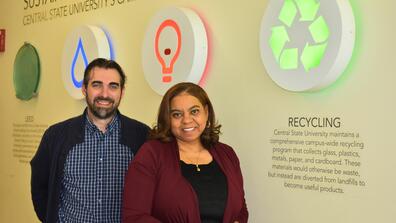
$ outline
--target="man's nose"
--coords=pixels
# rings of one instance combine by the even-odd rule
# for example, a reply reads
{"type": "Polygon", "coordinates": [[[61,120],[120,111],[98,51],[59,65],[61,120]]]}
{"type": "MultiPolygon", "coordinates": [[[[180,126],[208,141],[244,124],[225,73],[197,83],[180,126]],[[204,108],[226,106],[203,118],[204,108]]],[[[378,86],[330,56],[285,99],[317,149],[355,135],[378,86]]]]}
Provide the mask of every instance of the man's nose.
{"type": "Polygon", "coordinates": [[[101,96],[107,98],[109,94],[108,91],[109,91],[108,87],[104,86],[101,90],[101,96]]]}

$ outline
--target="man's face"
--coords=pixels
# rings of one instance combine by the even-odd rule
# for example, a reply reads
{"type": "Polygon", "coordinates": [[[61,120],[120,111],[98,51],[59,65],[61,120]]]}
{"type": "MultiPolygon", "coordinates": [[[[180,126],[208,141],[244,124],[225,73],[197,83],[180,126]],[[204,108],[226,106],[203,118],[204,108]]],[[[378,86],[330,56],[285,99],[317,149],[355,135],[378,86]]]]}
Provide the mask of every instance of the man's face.
{"type": "Polygon", "coordinates": [[[88,108],[89,115],[93,115],[96,119],[108,119],[113,117],[119,105],[124,92],[122,88],[121,89],[120,78],[121,78],[117,70],[113,69],[107,69],[95,67],[91,70],[90,74],[90,78],[88,82],[87,86],[83,85],[82,91],[85,96],[88,108]]]}

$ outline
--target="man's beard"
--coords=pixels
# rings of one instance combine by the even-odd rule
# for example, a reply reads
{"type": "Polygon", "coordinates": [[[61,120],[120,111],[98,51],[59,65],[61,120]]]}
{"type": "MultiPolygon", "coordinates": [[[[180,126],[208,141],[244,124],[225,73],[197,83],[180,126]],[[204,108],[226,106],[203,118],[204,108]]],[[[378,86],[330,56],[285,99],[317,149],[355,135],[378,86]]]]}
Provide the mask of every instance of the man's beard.
{"type": "Polygon", "coordinates": [[[99,119],[106,119],[114,115],[116,112],[119,105],[119,100],[116,104],[114,100],[110,98],[98,97],[93,100],[93,103],[90,103],[88,97],[86,97],[86,101],[89,109],[93,115],[99,119]],[[112,104],[112,106],[108,108],[97,107],[95,103],[99,100],[103,101],[107,101],[112,104]]]}

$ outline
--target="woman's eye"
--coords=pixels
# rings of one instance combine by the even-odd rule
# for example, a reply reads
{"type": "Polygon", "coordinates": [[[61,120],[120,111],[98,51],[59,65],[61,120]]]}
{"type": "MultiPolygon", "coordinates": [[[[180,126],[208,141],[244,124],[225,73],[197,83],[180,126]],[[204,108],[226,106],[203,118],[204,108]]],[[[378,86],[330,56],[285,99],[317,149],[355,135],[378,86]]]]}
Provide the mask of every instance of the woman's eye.
{"type": "Polygon", "coordinates": [[[181,113],[175,113],[177,112],[173,113],[172,112],[172,117],[175,118],[180,118],[181,117],[181,113]]]}
{"type": "Polygon", "coordinates": [[[194,109],[192,110],[191,111],[192,116],[193,115],[197,115],[199,113],[199,109],[194,109]]]}

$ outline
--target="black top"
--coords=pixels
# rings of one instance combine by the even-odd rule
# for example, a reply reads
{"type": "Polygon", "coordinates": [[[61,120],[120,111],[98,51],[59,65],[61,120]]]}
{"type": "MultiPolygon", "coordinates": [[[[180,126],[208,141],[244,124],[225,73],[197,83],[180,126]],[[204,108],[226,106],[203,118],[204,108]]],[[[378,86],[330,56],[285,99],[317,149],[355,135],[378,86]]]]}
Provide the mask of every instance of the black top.
{"type": "Polygon", "coordinates": [[[189,181],[196,193],[198,198],[201,221],[203,223],[221,223],[223,219],[224,212],[227,198],[227,181],[225,176],[218,165],[216,161],[213,160],[211,163],[207,164],[199,165],[200,171],[197,171],[196,165],[192,164],[187,164],[180,160],[181,166],[181,170],[184,177],[189,181]]]}

